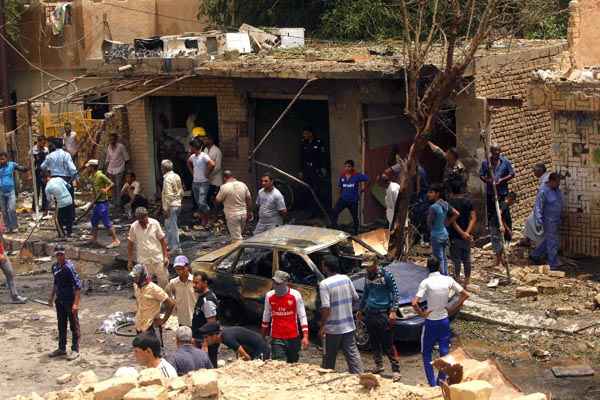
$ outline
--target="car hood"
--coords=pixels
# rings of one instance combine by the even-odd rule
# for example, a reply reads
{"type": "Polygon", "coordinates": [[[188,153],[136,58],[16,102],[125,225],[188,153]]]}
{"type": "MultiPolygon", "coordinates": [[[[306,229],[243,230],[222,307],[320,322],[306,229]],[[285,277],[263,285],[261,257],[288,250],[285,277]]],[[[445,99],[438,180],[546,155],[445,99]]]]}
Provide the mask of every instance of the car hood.
{"type": "MultiPolygon", "coordinates": [[[[410,303],[412,299],[416,294],[419,285],[428,275],[428,270],[424,267],[413,263],[401,262],[394,262],[383,268],[393,275],[396,281],[399,293],[399,305],[405,305],[410,303]]],[[[360,296],[364,290],[365,280],[365,273],[362,272],[351,276],[351,280],[360,296]]]]}

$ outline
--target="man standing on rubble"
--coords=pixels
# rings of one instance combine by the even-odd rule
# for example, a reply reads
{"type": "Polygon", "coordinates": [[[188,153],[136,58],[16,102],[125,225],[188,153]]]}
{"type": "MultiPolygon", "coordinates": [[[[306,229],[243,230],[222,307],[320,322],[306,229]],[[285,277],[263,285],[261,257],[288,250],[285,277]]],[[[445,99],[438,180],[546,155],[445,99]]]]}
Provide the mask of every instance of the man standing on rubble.
{"type": "MultiPolygon", "coordinates": [[[[524,237],[518,244],[529,247],[532,243],[537,246],[543,239],[543,231],[536,231],[535,214],[535,206],[531,213],[527,218],[523,232],[524,237]]],[[[539,181],[538,193],[544,188],[548,180],[550,173],[546,168],[544,163],[538,163],[534,165],[533,170],[534,175],[539,181]]]]}
{"type": "Polygon", "coordinates": [[[243,232],[247,223],[252,217],[252,200],[250,192],[246,184],[235,179],[231,171],[227,170],[224,173],[225,182],[220,188],[216,198],[216,202],[223,203],[227,227],[229,231],[232,242],[242,241],[243,237],[243,232]]]}
{"type": "Polygon", "coordinates": [[[193,278],[193,284],[197,299],[194,307],[192,323],[192,330],[194,338],[199,346],[205,347],[213,366],[217,367],[219,344],[206,344],[203,335],[200,331],[201,327],[208,323],[217,323],[218,299],[212,290],[208,289],[210,281],[206,273],[202,271],[195,271],[193,278]]]}
{"type": "Polygon", "coordinates": [[[44,136],[38,136],[36,143],[33,147],[31,152],[34,158],[35,174],[38,198],[34,203],[34,207],[36,208],[40,206],[39,201],[41,196],[41,208],[42,212],[47,213],[48,211],[48,204],[46,196],[44,195],[45,187],[44,171],[41,166],[49,152],[46,139],[44,136]]]}
{"type": "Polygon", "coordinates": [[[272,176],[266,173],[261,176],[261,184],[262,188],[259,190],[256,201],[258,209],[258,222],[254,231],[255,235],[263,232],[278,226],[283,225],[283,217],[287,214],[287,210],[284,197],[281,193],[274,185],[272,176]]]}
{"type": "Polygon", "coordinates": [[[261,329],[263,336],[271,336],[271,354],[273,360],[286,360],[289,364],[298,362],[300,348],[306,350],[309,345],[308,323],[303,298],[297,290],[288,287],[290,276],[285,271],[277,270],[273,277],[273,289],[266,294],[261,329]],[[298,336],[301,329],[302,339],[298,336]]]}
{"type": "Polygon", "coordinates": [[[351,280],[345,275],[339,273],[340,266],[338,258],[328,254],[324,259],[322,264],[324,273],[328,277],[319,283],[319,289],[321,304],[320,336],[323,341],[324,352],[322,364],[323,368],[335,370],[336,359],[340,348],[345,356],[350,374],[359,374],[363,372],[363,366],[360,354],[356,343],[355,336],[356,327],[353,314],[353,303],[358,302],[359,297],[351,280]]]}
{"type": "Polygon", "coordinates": [[[20,165],[12,161],[8,161],[8,154],[3,151],[0,154],[0,208],[7,228],[9,233],[14,233],[18,227],[16,208],[16,198],[14,172],[16,171],[23,172],[28,171],[28,168],[20,165]]]}
{"type": "Polygon", "coordinates": [[[390,362],[395,379],[400,378],[400,367],[394,343],[393,332],[393,324],[397,317],[396,310],[398,306],[399,293],[395,279],[391,273],[378,265],[378,259],[373,253],[365,257],[366,276],[364,290],[360,304],[357,318],[364,319],[369,336],[370,344],[375,364],[374,373],[378,374],[384,371],[382,354],[386,354],[390,362]]]}
{"type": "Polygon", "coordinates": [[[183,188],[180,176],[173,171],[173,163],[169,160],[162,160],[161,167],[163,174],[162,203],[162,207],[165,218],[165,226],[167,238],[167,242],[169,249],[172,253],[180,253],[181,251],[179,239],[178,216],[181,209],[183,194],[183,188]]]}
{"type": "Polygon", "coordinates": [[[58,348],[49,354],[50,359],[67,355],[66,351],[67,335],[67,324],[69,324],[72,332],[72,339],[71,352],[66,359],[71,360],[76,360],[79,356],[80,329],[78,313],[80,303],[81,281],[73,263],[66,259],[64,246],[57,245],[54,251],[57,261],[52,267],[54,282],[48,302],[49,306],[55,305],[57,316],[59,341],[58,348]]]}
{"type": "Polygon", "coordinates": [[[218,146],[215,143],[215,139],[212,134],[208,134],[203,139],[204,148],[203,152],[207,154],[214,163],[214,167],[208,176],[210,185],[207,194],[207,199],[209,207],[211,208],[215,207],[214,200],[217,193],[221,185],[223,185],[223,181],[224,177],[222,167],[222,153],[218,146]]]}
{"type": "Polygon", "coordinates": [[[389,176],[385,173],[383,173],[380,178],[380,182],[386,190],[385,195],[386,217],[390,230],[394,215],[396,202],[400,189],[400,185],[397,183],[392,181],[389,176]]]}
{"type": "MultiPolygon", "coordinates": [[[[300,178],[313,189],[320,200],[322,191],[321,187],[321,183],[327,175],[327,171],[324,163],[326,150],[321,140],[315,136],[314,131],[312,127],[303,127],[301,147],[301,162],[302,168],[300,174],[300,178]]],[[[311,210],[315,216],[321,211],[311,198],[308,202],[311,206],[311,210]]]]}
{"type": "Polygon", "coordinates": [[[75,216],[75,196],[74,187],[79,175],[71,155],[62,148],[62,141],[57,141],[50,147],[55,146],[54,150],[50,152],[44,161],[41,165],[41,168],[50,171],[51,177],[58,177],[62,179],[67,183],[69,191],[73,200],[73,204],[71,206],[73,209],[73,213],[75,216]]]}
{"type": "Polygon", "coordinates": [[[117,210],[121,205],[121,200],[120,191],[122,187],[126,165],[129,161],[129,155],[125,145],[118,141],[118,135],[114,133],[110,135],[110,142],[106,150],[106,168],[108,176],[114,183],[112,194],[112,204],[117,210]]]}
{"type": "Polygon", "coordinates": [[[161,288],[165,288],[169,282],[169,277],[167,268],[169,261],[168,247],[165,239],[165,235],[158,221],[152,218],[149,218],[147,209],[143,207],[138,207],[135,211],[136,221],[131,224],[128,236],[128,269],[131,270],[133,266],[133,256],[135,247],[136,258],[137,262],[145,265],[151,275],[157,277],[158,284],[161,288]]]}
{"type": "Polygon", "coordinates": [[[176,305],[176,313],[178,320],[179,326],[185,326],[191,328],[195,305],[197,300],[197,296],[195,292],[191,274],[191,268],[189,260],[186,256],[180,255],[175,258],[174,263],[175,270],[178,276],[170,281],[165,290],[175,301],[176,305]]]}
{"type": "Polygon", "coordinates": [[[46,172],[44,179],[45,192],[44,195],[50,203],[54,204],[56,209],[55,222],[57,229],[59,238],[70,238],[72,234],[72,231],[75,215],[73,214],[72,199],[68,189],[68,184],[62,179],[58,177],[50,177],[50,173],[46,172]]]}
{"type": "Polygon", "coordinates": [[[79,149],[79,145],[77,139],[77,133],[72,130],[71,122],[67,121],[64,124],[64,134],[63,139],[64,147],[71,156],[76,165],[77,162],[78,153],[79,149]]]}
{"type": "Polygon", "coordinates": [[[494,191],[494,185],[496,189],[498,203],[504,202],[509,192],[508,182],[516,176],[512,164],[508,159],[501,155],[501,147],[495,143],[490,146],[491,170],[487,159],[482,161],[480,172],[480,180],[486,184],[486,205],[488,217],[488,222],[490,219],[490,215],[496,213],[496,209],[494,191]]]}
{"type": "Polygon", "coordinates": [[[545,255],[551,270],[556,270],[561,264],[558,255],[558,251],[560,244],[559,230],[560,226],[563,203],[563,195],[559,188],[560,184],[560,176],[556,173],[551,173],[543,188],[539,192],[536,198],[535,209],[535,216],[536,230],[543,230],[544,234],[544,238],[542,241],[531,254],[530,259],[536,263],[540,262],[542,257],[545,255]]]}
{"type": "Polygon", "coordinates": [[[4,245],[2,237],[2,234],[4,230],[4,223],[2,217],[0,213],[0,268],[5,276],[6,285],[9,291],[11,299],[11,304],[23,304],[26,302],[27,298],[19,295],[18,291],[15,284],[15,273],[9,258],[5,253],[4,245]]]}
{"type": "Polygon", "coordinates": [[[199,139],[195,139],[190,142],[190,146],[192,150],[192,154],[188,159],[187,163],[189,171],[193,176],[192,190],[195,201],[197,202],[199,214],[196,214],[195,217],[199,217],[203,226],[208,225],[208,217],[209,209],[207,196],[210,185],[209,177],[216,165],[214,161],[210,158],[208,154],[202,152],[202,144],[199,139]]]}
{"type": "Polygon", "coordinates": [[[365,192],[367,183],[369,179],[367,175],[356,172],[354,160],[347,160],[344,164],[344,169],[339,179],[338,184],[340,191],[340,195],[332,212],[332,222],[334,226],[337,226],[339,214],[345,209],[349,209],[353,222],[353,235],[358,234],[359,226],[359,208],[360,194],[365,192]]]}
{"type": "Polygon", "coordinates": [[[137,333],[147,332],[153,336],[157,336],[155,328],[161,328],[168,320],[175,307],[175,303],[162,288],[152,282],[152,276],[144,265],[140,264],[136,264],[130,273],[134,284],[134,295],[136,299],[137,307],[135,318],[135,326],[137,333]],[[165,312],[164,316],[160,318],[161,305],[164,304],[165,312]]]}
{"type": "Polygon", "coordinates": [[[109,230],[112,237],[112,242],[106,248],[114,248],[120,246],[120,241],[117,236],[116,231],[110,219],[108,201],[108,194],[111,190],[114,184],[103,172],[98,169],[99,164],[98,160],[92,159],[87,162],[85,166],[89,169],[94,191],[94,204],[91,218],[92,232],[92,243],[99,244],[98,239],[98,227],[101,220],[105,228],[109,230]]]}
{"type": "Polygon", "coordinates": [[[430,386],[437,386],[438,382],[444,379],[443,373],[436,380],[433,368],[431,364],[434,345],[438,343],[440,357],[447,355],[449,350],[451,334],[449,317],[457,313],[469,295],[452,277],[442,275],[439,270],[440,262],[435,256],[431,256],[426,263],[429,270],[429,276],[421,282],[415,297],[412,301],[413,308],[417,314],[426,319],[423,327],[421,349],[425,373],[430,386]],[[460,295],[456,303],[449,304],[451,290],[460,295]],[[420,305],[422,301],[427,301],[427,309],[422,309],[420,305]]]}

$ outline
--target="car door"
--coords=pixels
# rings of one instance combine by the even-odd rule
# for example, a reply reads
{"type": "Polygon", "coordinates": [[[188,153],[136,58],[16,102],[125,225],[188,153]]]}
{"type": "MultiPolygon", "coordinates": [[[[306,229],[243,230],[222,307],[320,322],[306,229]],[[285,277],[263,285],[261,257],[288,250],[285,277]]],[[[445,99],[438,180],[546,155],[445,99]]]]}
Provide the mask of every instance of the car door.
{"type": "Polygon", "coordinates": [[[263,307],[266,293],[272,288],[272,279],[276,263],[276,254],[272,248],[256,247],[242,247],[234,268],[233,273],[239,283],[239,291],[245,311],[253,317],[262,316],[263,307]]]}

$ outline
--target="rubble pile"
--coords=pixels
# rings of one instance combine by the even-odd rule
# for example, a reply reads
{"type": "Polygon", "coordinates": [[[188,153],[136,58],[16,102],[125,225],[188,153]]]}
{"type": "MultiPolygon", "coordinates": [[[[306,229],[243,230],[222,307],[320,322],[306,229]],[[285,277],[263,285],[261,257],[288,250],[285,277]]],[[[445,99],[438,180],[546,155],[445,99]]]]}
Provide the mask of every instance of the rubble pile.
{"type": "MultiPolygon", "coordinates": [[[[276,361],[256,361],[244,362],[238,361],[217,370],[199,370],[182,377],[167,379],[163,378],[159,370],[154,368],[143,370],[138,374],[135,370],[128,368],[114,377],[100,382],[93,371],[82,372],[77,378],[79,384],[75,387],[56,392],[49,392],[44,397],[32,392],[29,396],[17,396],[14,400],[143,400],[158,399],[162,400],[261,399],[271,398],[276,399],[310,400],[317,399],[345,400],[377,398],[381,400],[418,400],[429,398],[441,397],[440,389],[410,386],[369,375],[378,381],[378,385],[363,386],[358,376],[322,369],[315,365],[303,364],[292,365],[276,361]]],[[[63,376],[58,378],[62,384],[74,381],[71,377],[63,376]]]]}

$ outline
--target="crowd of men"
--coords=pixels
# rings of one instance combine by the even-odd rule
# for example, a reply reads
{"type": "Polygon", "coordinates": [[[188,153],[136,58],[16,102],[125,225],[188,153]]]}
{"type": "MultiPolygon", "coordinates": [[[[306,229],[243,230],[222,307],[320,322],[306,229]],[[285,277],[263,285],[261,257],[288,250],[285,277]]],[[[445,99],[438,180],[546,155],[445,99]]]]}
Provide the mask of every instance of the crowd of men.
{"type": "MultiPolygon", "coordinates": [[[[135,358],[142,366],[159,368],[166,377],[182,375],[194,369],[218,367],[219,348],[223,345],[233,350],[243,360],[272,358],[297,363],[301,351],[309,347],[309,325],[301,293],[289,286],[290,277],[285,271],[276,271],[272,279],[273,289],[266,294],[260,333],[241,327],[221,327],[219,323],[219,300],[211,290],[209,277],[202,272],[192,272],[189,260],[181,254],[178,217],[181,213],[184,187],[170,160],[162,160],[161,210],[165,227],[148,212],[148,203],[134,174],[127,171],[129,153],[116,135],[112,135],[106,154],[106,175],[100,168],[100,160],[92,159],[85,162],[85,173],[91,180],[94,198],[91,210],[92,241],[97,242],[100,221],[111,234],[109,248],[119,246],[120,242],[111,220],[111,212],[125,212],[133,218],[127,237],[128,267],[133,280],[136,303],[135,327],[138,335],[133,342],[135,358]],[[180,325],[176,333],[177,351],[163,359],[162,327],[174,312],[180,325]],[[169,279],[168,267],[174,254],[173,264],[177,277],[169,279]]],[[[442,182],[429,184],[426,170],[419,164],[411,202],[411,219],[427,223],[416,225],[421,241],[430,243],[432,254],[428,261],[429,277],[422,282],[412,303],[415,312],[425,318],[422,346],[424,368],[429,384],[438,384],[431,365],[431,354],[436,344],[442,356],[449,352],[450,332],[449,317],[458,310],[467,297],[472,266],[470,251],[478,218],[467,192],[467,173],[455,149],[444,151],[429,142],[434,154],[445,161],[442,182]],[[459,294],[459,301],[449,305],[447,296],[451,290],[459,294]],[[453,270],[449,277],[448,249],[453,270]]],[[[269,174],[263,174],[255,203],[247,185],[235,178],[231,171],[222,169],[222,155],[213,138],[205,134],[191,139],[187,166],[193,178],[194,217],[203,225],[208,225],[210,212],[221,203],[232,242],[240,241],[257,208],[255,235],[283,224],[288,212],[284,197],[269,174]]],[[[350,373],[361,373],[365,369],[355,340],[356,323],[352,305],[359,300],[351,279],[341,273],[338,259],[325,257],[320,267],[327,278],[318,284],[321,303],[319,336],[323,346],[323,367],[334,369],[338,352],[343,351],[350,373]]],[[[33,204],[45,211],[54,208],[58,235],[67,239],[72,235],[75,216],[75,187],[80,177],[75,161],[79,155],[76,137],[69,124],[65,124],[65,137],[47,147],[44,137],[39,139],[32,151],[35,161],[35,179],[42,191],[33,204]]],[[[395,379],[400,376],[400,366],[393,340],[392,322],[397,318],[398,292],[393,275],[380,266],[376,257],[368,256],[365,261],[366,281],[356,318],[364,322],[369,336],[376,374],[384,371],[383,356],[388,357],[395,379]]],[[[509,183],[516,173],[498,145],[492,145],[490,159],[481,164],[480,179],[486,186],[487,222],[498,265],[506,263],[505,246],[512,238],[511,207],[517,196],[509,190],[509,183]]],[[[558,268],[558,229],[563,201],[557,173],[547,173],[542,163],[533,168],[541,182],[535,204],[524,234],[536,247],[530,257],[537,262],[546,257],[552,269],[558,268]]],[[[64,245],[55,248],[54,282],[49,304],[56,307],[59,336],[58,347],[49,357],[67,356],[70,360],[78,357],[80,334],[78,315],[81,282],[72,262],[66,258],[64,245]],[[68,325],[72,332],[71,353],[66,352],[68,325]]],[[[348,209],[352,217],[354,234],[360,229],[358,213],[361,196],[369,183],[369,177],[357,171],[353,160],[347,160],[338,180],[339,197],[331,214],[334,227],[342,210],[348,209]]],[[[17,228],[14,172],[28,169],[8,160],[7,153],[0,153],[0,206],[6,228],[10,233],[17,228]]],[[[303,179],[315,185],[325,174],[317,163],[323,148],[312,132],[305,129],[303,136],[303,179]]],[[[400,188],[395,180],[402,169],[399,163],[382,172],[377,182],[385,187],[386,217],[391,225],[400,188]]],[[[14,302],[23,302],[14,285],[12,268],[0,245],[0,261],[14,302]]]]}

